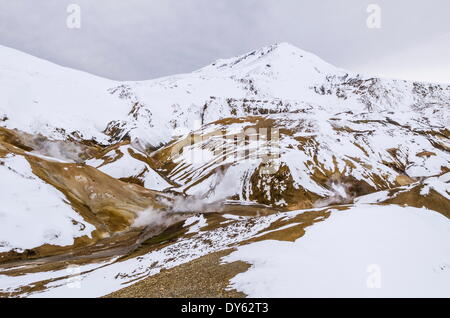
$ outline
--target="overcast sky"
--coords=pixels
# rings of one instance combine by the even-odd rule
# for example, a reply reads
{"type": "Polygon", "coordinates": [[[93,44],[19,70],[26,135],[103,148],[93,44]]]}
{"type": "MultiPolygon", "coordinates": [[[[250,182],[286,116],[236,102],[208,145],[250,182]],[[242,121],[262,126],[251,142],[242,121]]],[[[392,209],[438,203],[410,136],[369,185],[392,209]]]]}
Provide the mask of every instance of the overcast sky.
{"type": "Polygon", "coordinates": [[[303,49],[314,53],[336,66],[380,76],[450,83],[450,0],[444,0],[207,0],[0,0],[0,44],[12,47],[59,64],[113,79],[124,80],[139,80],[192,71],[220,58],[232,57],[263,46],[278,42],[289,42],[303,49]],[[67,6],[73,2],[81,7],[81,29],[71,29],[67,27],[67,6]],[[381,9],[381,28],[368,28],[366,22],[369,15],[367,8],[371,3],[378,4],[381,9]]]}

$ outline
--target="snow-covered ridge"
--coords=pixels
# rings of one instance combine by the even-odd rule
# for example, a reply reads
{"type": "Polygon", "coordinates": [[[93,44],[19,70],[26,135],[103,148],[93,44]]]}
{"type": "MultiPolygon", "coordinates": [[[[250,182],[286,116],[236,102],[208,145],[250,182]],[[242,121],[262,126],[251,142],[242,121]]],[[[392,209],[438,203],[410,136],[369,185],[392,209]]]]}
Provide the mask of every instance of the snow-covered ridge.
{"type": "MultiPolygon", "coordinates": [[[[373,78],[356,74],[334,67],[312,54],[303,51],[287,43],[282,43],[269,46],[238,57],[217,61],[195,72],[139,82],[116,82],[59,66],[5,47],[0,47],[0,119],[2,125],[32,133],[40,133],[51,138],[64,139],[68,136],[83,139],[94,139],[101,143],[120,140],[126,137],[139,140],[144,146],[157,146],[169,142],[179,129],[193,130],[198,122],[204,123],[235,115],[229,104],[232,100],[242,101],[242,107],[258,102],[290,104],[307,104],[319,107],[333,114],[345,111],[359,112],[372,111],[413,111],[430,119],[430,125],[447,127],[449,123],[450,86],[373,78]]],[[[279,111],[295,111],[299,109],[294,106],[279,111]]]]}
{"type": "Polygon", "coordinates": [[[0,84],[2,88],[0,94],[0,118],[6,119],[1,123],[8,127],[21,129],[31,133],[40,133],[44,135],[61,139],[73,132],[78,132],[86,139],[94,138],[100,140],[105,139],[102,131],[108,121],[126,116],[129,111],[129,105],[107,93],[107,89],[117,84],[113,81],[105,79],[86,73],[59,66],[6,47],[0,47],[0,84]]]}

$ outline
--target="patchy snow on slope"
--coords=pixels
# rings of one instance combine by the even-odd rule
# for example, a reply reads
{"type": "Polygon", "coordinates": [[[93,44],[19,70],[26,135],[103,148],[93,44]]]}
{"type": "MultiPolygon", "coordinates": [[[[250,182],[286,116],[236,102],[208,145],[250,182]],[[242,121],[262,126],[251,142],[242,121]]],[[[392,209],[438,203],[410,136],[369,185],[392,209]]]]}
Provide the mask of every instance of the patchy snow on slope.
{"type": "Polygon", "coordinates": [[[447,199],[450,200],[450,172],[449,172],[439,177],[437,177],[427,178],[424,182],[424,186],[419,194],[424,195],[428,195],[428,194],[431,189],[436,191],[437,192],[447,199]]]}
{"type": "Polygon", "coordinates": [[[128,145],[124,145],[107,153],[104,157],[105,158],[113,161],[111,162],[106,162],[95,158],[86,161],[86,164],[90,165],[107,174],[114,178],[120,179],[121,178],[129,178],[131,177],[136,178],[142,181],[145,188],[152,189],[152,190],[161,191],[171,186],[170,184],[148,165],[144,162],[133,157],[129,151],[133,152],[133,148],[128,145]]]}
{"type": "Polygon", "coordinates": [[[155,250],[144,255],[121,261],[113,262],[105,266],[85,265],[79,267],[80,273],[77,277],[80,288],[72,288],[68,287],[67,271],[63,270],[43,272],[38,274],[29,274],[12,277],[0,274],[0,292],[13,291],[36,282],[53,278],[54,282],[46,283],[47,289],[24,295],[28,297],[99,297],[130,285],[144,278],[159,273],[162,269],[166,269],[183,264],[210,253],[228,248],[255,235],[269,226],[272,222],[286,215],[280,214],[255,219],[251,222],[251,226],[245,221],[230,224],[212,231],[192,233],[191,237],[183,239],[160,249],[155,250]]]}
{"type": "Polygon", "coordinates": [[[75,132],[83,139],[93,138],[106,144],[111,139],[129,137],[147,146],[157,146],[169,142],[180,129],[194,130],[197,122],[203,124],[231,116],[255,115],[262,111],[291,112],[304,110],[313,106],[328,113],[387,111],[402,112],[399,121],[404,116],[427,125],[449,126],[449,112],[450,86],[394,80],[372,78],[352,73],[333,66],[314,55],[286,43],[280,43],[265,47],[240,56],[218,61],[195,72],[136,82],[116,82],[59,66],[6,47],[0,47],[0,85],[4,88],[0,93],[0,119],[7,118],[3,123],[10,128],[16,128],[32,133],[41,133],[46,136],[61,139],[75,132]],[[104,136],[103,131],[108,127],[115,127],[116,136],[104,136]],[[407,115],[412,112],[422,116],[407,115]]]}
{"type": "Polygon", "coordinates": [[[0,252],[6,252],[12,250],[19,252],[46,244],[64,246],[73,244],[76,237],[87,236],[91,237],[91,231],[96,230],[94,226],[84,221],[82,217],[72,209],[65,199],[64,195],[34,175],[31,170],[29,163],[21,156],[8,155],[4,158],[0,158],[0,188],[1,194],[0,217],[0,252]]]}
{"type": "Polygon", "coordinates": [[[172,186],[164,179],[155,171],[149,167],[145,174],[143,178],[144,186],[145,188],[154,190],[158,191],[162,191],[172,186]]]}
{"type": "Polygon", "coordinates": [[[450,226],[449,220],[437,212],[409,207],[359,205],[345,211],[336,211],[326,220],[307,229],[305,235],[294,242],[264,241],[239,247],[237,251],[224,258],[225,262],[242,261],[248,262],[253,265],[249,270],[232,278],[230,286],[245,293],[250,297],[450,297],[450,226]]]}
{"type": "Polygon", "coordinates": [[[185,137],[168,146],[172,154],[163,160],[174,162],[167,174],[169,179],[180,186],[174,190],[201,197],[210,202],[236,196],[242,201],[248,200],[255,192],[262,193],[270,201],[270,193],[275,187],[265,187],[260,180],[270,180],[259,173],[259,169],[264,157],[273,156],[274,172],[281,166],[285,165],[288,169],[288,174],[276,184],[285,189],[290,181],[294,189],[301,188],[323,198],[339,197],[347,201],[355,198],[355,193],[347,193],[345,182],[339,183],[332,179],[340,176],[352,178],[370,186],[374,190],[384,190],[399,186],[398,177],[422,178],[440,174],[450,163],[450,154],[434,145],[442,139],[439,134],[418,134],[415,130],[419,128],[414,122],[405,121],[406,127],[400,127],[384,114],[376,113],[352,115],[347,114],[331,115],[321,110],[314,109],[300,113],[276,114],[261,116],[249,116],[241,119],[207,124],[194,131],[195,138],[185,137]],[[262,127],[269,130],[280,129],[279,138],[268,143],[266,136],[254,127],[262,127]],[[255,135],[258,139],[244,139],[250,130],[255,130],[255,135]],[[323,174],[328,180],[318,179],[316,174],[323,174]],[[417,170],[409,175],[414,168],[419,166],[423,173],[417,170]],[[184,144],[181,153],[175,151],[184,144]],[[423,156],[423,153],[434,155],[423,156]]]}

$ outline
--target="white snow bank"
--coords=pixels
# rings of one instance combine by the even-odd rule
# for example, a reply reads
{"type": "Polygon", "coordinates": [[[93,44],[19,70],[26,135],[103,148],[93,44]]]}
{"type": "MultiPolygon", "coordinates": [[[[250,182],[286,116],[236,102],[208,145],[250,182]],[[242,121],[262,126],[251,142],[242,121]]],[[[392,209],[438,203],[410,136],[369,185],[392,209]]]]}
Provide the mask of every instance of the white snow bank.
{"type": "Polygon", "coordinates": [[[0,196],[1,200],[0,211],[0,253],[14,250],[19,252],[46,244],[64,246],[73,244],[74,238],[86,235],[90,236],[95,227],[84,221],[82,217],[75,212],[65,200],[64,195],[34,175],[28,162],[23,157],[11,155],[5,158],[0,158],[0,196]]]}
{"type": "Polygon", "coordinates": [[[450,221],[437,212],[409,207],[360,205],[343,212],[333,212],[330,218],[307,229],[305,235],[293,243],[272,240],[255,243],[240,247],[237,251],[224,258],[226,262],[241,260],[254,264],[249,270],[234,277],[231,281],[231,286],[251,297],[450,297],[450,221]]]}

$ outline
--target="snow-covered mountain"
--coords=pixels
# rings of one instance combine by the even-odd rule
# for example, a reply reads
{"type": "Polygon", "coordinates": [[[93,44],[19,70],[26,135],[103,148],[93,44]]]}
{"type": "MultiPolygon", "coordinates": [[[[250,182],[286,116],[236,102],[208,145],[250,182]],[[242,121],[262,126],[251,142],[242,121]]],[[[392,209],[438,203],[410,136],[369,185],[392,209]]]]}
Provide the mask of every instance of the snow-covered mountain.
{"type": "MultiPolygon", "coordinates": [[[[291,241],[302,240],[306,228],[348,212],[351,226],[365,215],[371,220],[378,210],[384,218],[389,219],[389,209],[405,218],[404,235],[421,228],[414,216],[423,214],[424,227],[437,229],[427,243],[447,242],[450,211],[450,86],[369,77],[334,67],[312,54],[282,42],[237,57],[219,60],[195,72],[138,82],[117,82],[59,66],[6,47],[0,47],[0,182],[1,186],[0,225],[0,293],[18,295],[63,293],[64,267],[67,263],[82,264],[85,284],[98,284],[99,277],[109,276],[108,284],[89,295],[100,296],[148,276],[198,258],[247,243],[270,239],[291,241]],[[27,275],[28,271],[42,273],[37,276],[27,275]]],[[[450,256],[445,248],[439,248],[419,270],[428,278],[439,266],[443,282],[450,282],[448,267],[450,256]]],[[[263,295],[258,285],[248,286],[249,273],[233,280],[234,286],[250,295],[263,295]]],[[[248,255],[237,252],[228,257],[261,264],[261,256],[250,247],[248,255]]],[[[336,227],[321,226],[311,235],[314,247],[318,231],[341,231],[343,225],[338,221],[336,227]]],[[[449,292],[447,285],[439,283],[439,296],[449,292]]],[[[367,243],[376,247],[387,243],[368,238],[367,243]]],[[[434,285],[418,283],[417,289],[432,290],[434,285]]],[[[275,284],[269,295],[276,297],[278,288],[275,284]]],[[[401,224],[403,219],[392,217],[393,224],[401,224]]],[[[311,272],[309,264],[302,264],[304,272],[311,272]]],[[[393,288],[393,293],[400,296],[403,291],[393,288]]]]}
{"type": "Polygon", "coordinates": [[[447,127],[449,122],[448,112],[450,93],[450,86],[366,77],[334,67],[315,56],[286,43],[280,43],[238,57],[217,61],[195,72],[140,82],[115,82],[77,71],[61,67],[2,46],[0,53],[1,84],[3,88],[0,97],[0,110],[6,126],[59,139],[71,134],[86,139],[94,139],[102,143],[111,138],[116,141],[126,136],[139,140],[145,144],[155,146],[168,142],[177,132],[194,129],[198,123],[204,124],[227,117],[271,113],[291,112],[313,107],[331,114],[347,111],[356,113],[376,111],[387,112],[397,112],[399,118],[421,120],[416,114],[426,116],[432,126],[447,127]]]}

